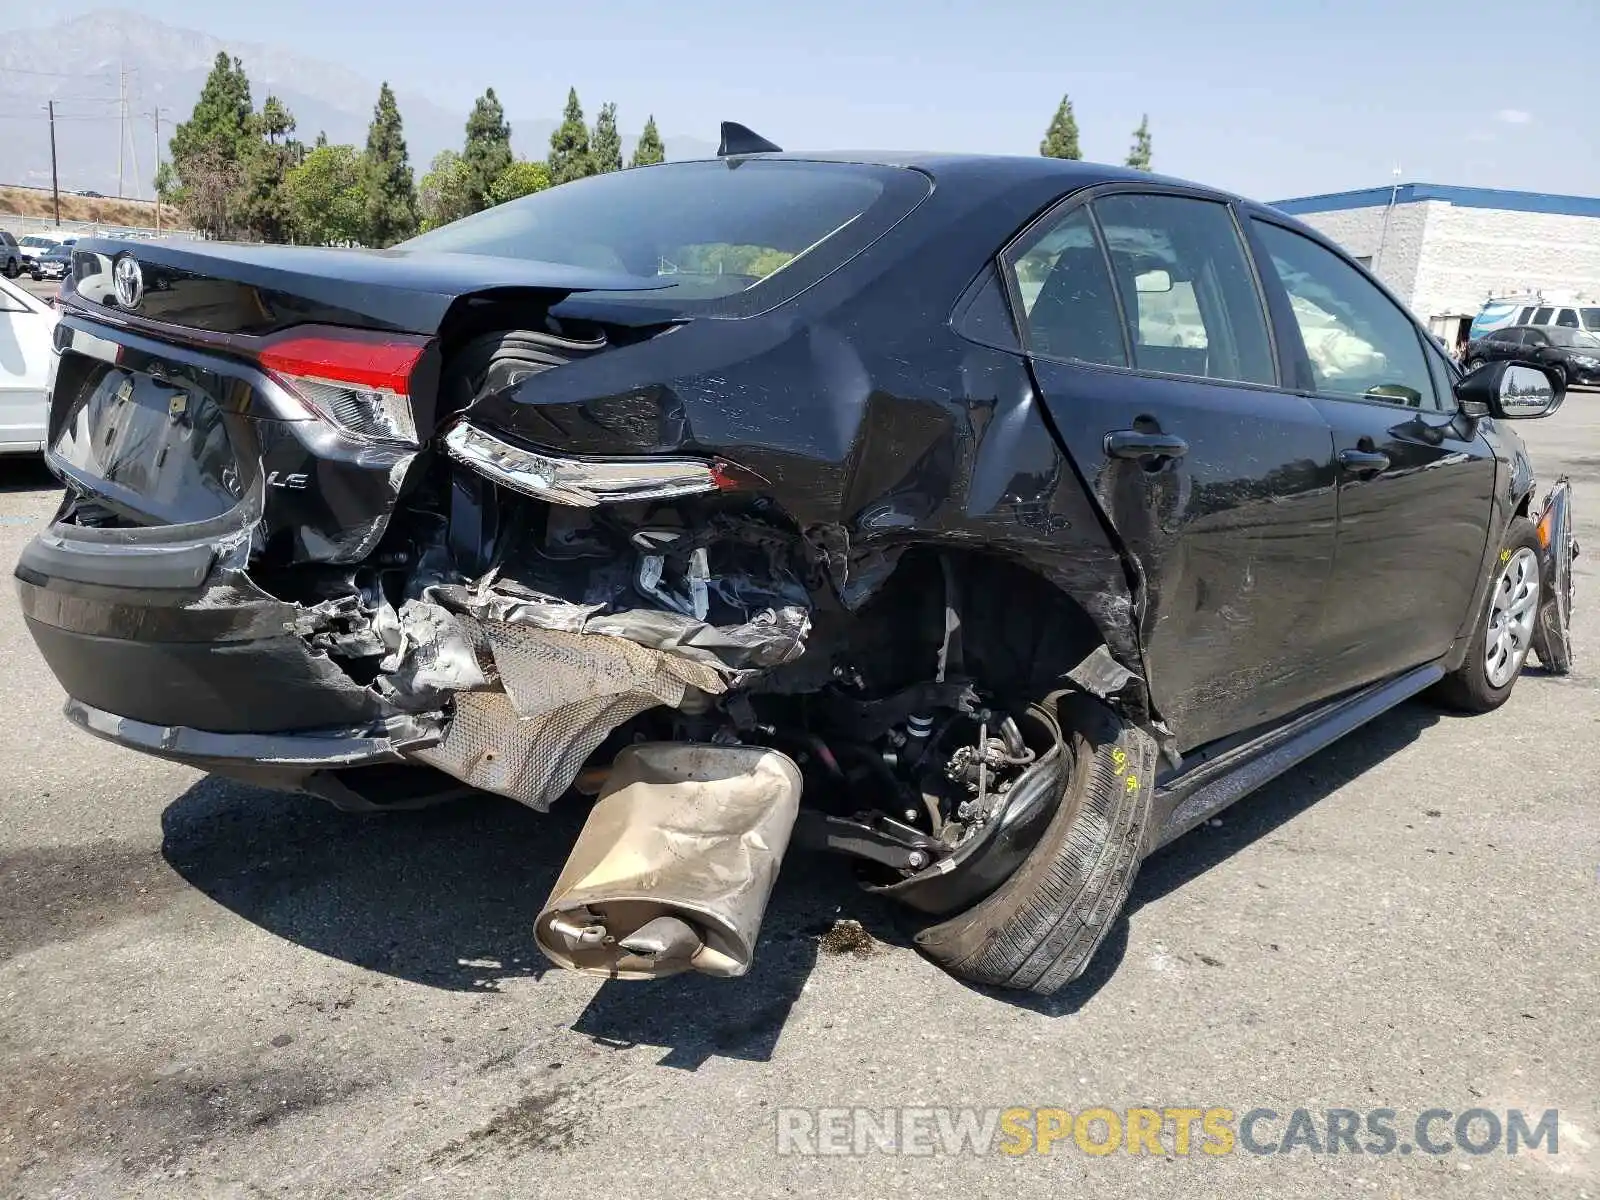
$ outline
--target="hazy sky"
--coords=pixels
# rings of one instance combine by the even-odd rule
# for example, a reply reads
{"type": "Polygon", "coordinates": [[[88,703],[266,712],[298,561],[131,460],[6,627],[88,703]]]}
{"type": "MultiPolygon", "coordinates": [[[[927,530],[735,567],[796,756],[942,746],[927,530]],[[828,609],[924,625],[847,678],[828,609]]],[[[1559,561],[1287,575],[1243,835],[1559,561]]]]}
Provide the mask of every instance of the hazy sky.
{"type": "MultiPolygon", "coordinates": [[[[1314,5],[1303,0],[1121,0],[1084,3],[1067,0],[811,0],[778,4],[721,0],[612,0],[567,6],[499,0],[450,4],[432,0],[139,0],[135,7],[156,19],[226,38],[273,43],[345,64],[365,78],[401,80],[464,112],[484,86],[495,86],[510,113],[558,116],[569,85],[576,85],[590,115],[604,99],[617,101],[625,129],[653,111],[663,132],[713,137],[719,119],[739,119],[788,149],[878,147],[1033,153],[1061,94],[1073,97],[1086,158],[1120,162],[1142,113],[1149,112],[1157,169],[1267,198],[1388,184],[1397,166],[1406,180],[1600,194],[1599,5],[1593,0],[1547,0],[1513,19],[1507,3],[1358,0],[1314,5]]],[[[48,23],[108,5],[64,0],[0,0],[0,28],[48,23]]]]}

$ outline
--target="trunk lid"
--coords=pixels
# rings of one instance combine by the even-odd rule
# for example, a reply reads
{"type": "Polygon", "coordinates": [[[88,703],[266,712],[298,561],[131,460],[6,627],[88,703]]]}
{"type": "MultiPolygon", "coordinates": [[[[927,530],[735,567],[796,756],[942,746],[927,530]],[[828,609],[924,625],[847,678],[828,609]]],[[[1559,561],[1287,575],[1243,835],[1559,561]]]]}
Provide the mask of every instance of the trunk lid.
{"type": "Polygon", "coordinates": [[[452,305],[462,296],[508,290],[536,290],[554,293],[650,291],[668,286],[671,281],[555,263],[459,253],[395,250],[380,251],[168,240],[83,239],[75,246],[71,288],[89,303],[149,320],[216,334],[264,335],[300,324],[324,324],[428,335],[436,333],[452,305]],[[123,259],[132,259],[138,269],[124,268],[124,293],[119,297],[115,272],[123,259]]]}

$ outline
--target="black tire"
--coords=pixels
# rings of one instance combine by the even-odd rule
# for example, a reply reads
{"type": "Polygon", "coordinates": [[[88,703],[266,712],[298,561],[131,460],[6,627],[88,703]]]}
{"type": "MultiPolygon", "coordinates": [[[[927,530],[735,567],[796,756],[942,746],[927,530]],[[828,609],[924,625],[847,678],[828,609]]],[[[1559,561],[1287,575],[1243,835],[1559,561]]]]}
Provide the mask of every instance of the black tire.
{"type": "Polygon", "coordinates": [[[1564,388],[1568,385],[1568,375],[1567,370],[1564,364],[1557,363],[1552,365],[1550,372],[1555,379],[1559,387],[1564,388]]]}
{"type": "Polygon", "coordinates": [[[10,279],[15,279],[20,273],[20,269],[16,258],[8,258],[5,265],[4,272],[5,276],[10,279]]]}
{"type": "MultiPolygon", "coordinates": [[[[1570,490],[1557,502],[1554,494],[1537,528],[1543,528],[1550,541],[1548,568],[1543,578],[1544,592],[1533,636],[1533,651],[1546,671],[1553,675],[1564,676],[1571,673],[1575,657],[1571,626],[1573,595],[1573,571],[1576,548],[1571,529],[1570,490]]],[[[1556,484],[1558,489],[1571,489],[1564,478],[1556,484]]]]}
{"type": "Polygon", "coordinates": [[[1480,358],[1472,358],[1467,361],[1465,368],[1466,372],[1471,372],[1480,368],[1483,364],[1484,360],[1480,358]]]}
{"type": "MultiPolygon", "coordinates": [[[[1540,550],[1535,525],[1526,517],[1517,517],[1511,522],[1493,566],[1496,582],[1492,583],[1483,605],[1463,665],[1433,688],[1432,694],[1437,701],[1447,707],[1469,713],[1486,713],[1503,705],[1514,689],[1521,667],[1502,687],[1495,687],[1488,679],[1485,657],[1493,597],[1500,574],[1515,553],[1524,548],[1532,550],[1536,558],[1540,550]]],[[[1524,651],[1523,665],[1530,649],[1524,651]]]]}
{"type": "Polygon", "coordinates": [[[1142,857],[1153,797],[1157,750],[1154,739],[1089,696],[1072,695],[1062,702],[1060,715],[1073,760],[1059,808],[1031,854],[1000,888],[966,911],[919,929],[914,941],[931,960],[961,978],[988,985],[1052,994],[1081,975],[1125,902],[1142,857]]]}

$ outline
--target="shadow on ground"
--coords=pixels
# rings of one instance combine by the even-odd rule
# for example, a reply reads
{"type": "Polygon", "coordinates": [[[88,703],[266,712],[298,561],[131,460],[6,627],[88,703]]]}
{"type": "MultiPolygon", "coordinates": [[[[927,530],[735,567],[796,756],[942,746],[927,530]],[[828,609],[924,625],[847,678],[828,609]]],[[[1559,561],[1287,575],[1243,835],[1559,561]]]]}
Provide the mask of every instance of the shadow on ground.
{"type": "MultiPolygon", "coordinates": [[[[210,776],[173,802],[163,814],[163,857],[185,880],[231,911],[282,938],[345,962],[424,985],[463,991],[495,991],[504,979],[541,976],[552,968],[535,947],[531,929],[582,822],[582,809],[569,803],[546,816],[489,796],[423,812],[356,817],[306,797],[275,794],[210,776]]],[[[751,974],[730,982],[690,974],[647,985],[603,983],[573,1028],[606,1044],[668,1046],[665,1064],[693,1068],[714,1055],[766,1062],[817,958],[823,937],[838,917],[857,918],[878,941],[910,945],[889,906],[858,890],[841,862],[798,853],[788,861],[769,909],[751,974]]],[[[1074,1014],[1113,976],[1128,946],[1129,915],[1217,866],[1415,740],[1443,715],[1422,703],[1404,704],[1228,810],[1221,828],[1201,827],[1145,862],[1127,906],[1083,977],[1052,998],[980,987],[985,994],[1050,1015],[1074,1014]]]]}
{"type": "MultiPolygon", "coordinates": [[[[585,815],[575,803],[545,815],[489,796],[420,812],[351,816],[313,798],[273,793],[209,776],[174,801],[163,813],[163,857],[183,879],[229,910],[279,937],[336,959],[419,984],[461,991],[496,991],[507,978],[538,978],[553,968],[534,945],[533,924],[553,885],[585,815]]],[[[713,1055],[761,1061],[769,1060],[785,1020],[816,962],[821,938],[839,914],[852,916],[890,937],[885,906],[856,889],[847,869],[837,861],[797,854],[789,860],[769,907],[753,969],[738,981],[686,975],[651,984],[603,983],[573,1028],[610,1045],[650,1044],[668,1047],[667,1065],[695,1067],[713,1055]]]]}
{"type": "Polygon", "coordinates": [[[0,494],[53,489],[59,490],[61,485],[45,466],[42,456],[19,456],[0,458],[0,494]]]}

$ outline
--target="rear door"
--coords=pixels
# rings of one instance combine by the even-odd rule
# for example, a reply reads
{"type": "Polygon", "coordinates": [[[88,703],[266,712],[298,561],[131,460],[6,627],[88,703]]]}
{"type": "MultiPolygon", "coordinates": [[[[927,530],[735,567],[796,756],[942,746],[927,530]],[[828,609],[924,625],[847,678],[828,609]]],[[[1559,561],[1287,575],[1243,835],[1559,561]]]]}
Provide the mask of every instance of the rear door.
{"type": "Polygon", "coordinates": [[[1184,750],[1283,716],[1324,693],[1316,672],[1318,619],[1332,564],[1336,518],[1331,432],[1313,403],[1284,391],[1259,287],[1229,204],[1179,191],[1121,187],[1067,200],[1025,232],[1004,256],[1035,376],[1062,439],[1142,576],[1144,662],[1155,702],[1184,750]]]}
{"type": "Polygon", "coordinates": [[[1454,396],[1436,382],[1420,326],[1366,275],[1324,245],[1286,227],[1256,217],[1251,224],[1263,271],[1278,288],[1281,334],[1294,344],[1303,385],[1333,430],[1338,472],[1338,550],[1323,627],[1332,644],[1328,667],[1350,688],[1432,661],[1446,652],[1467,615],[1483,560],[1498,465],[1476,422],[1458,417],[1454,396]]]}

